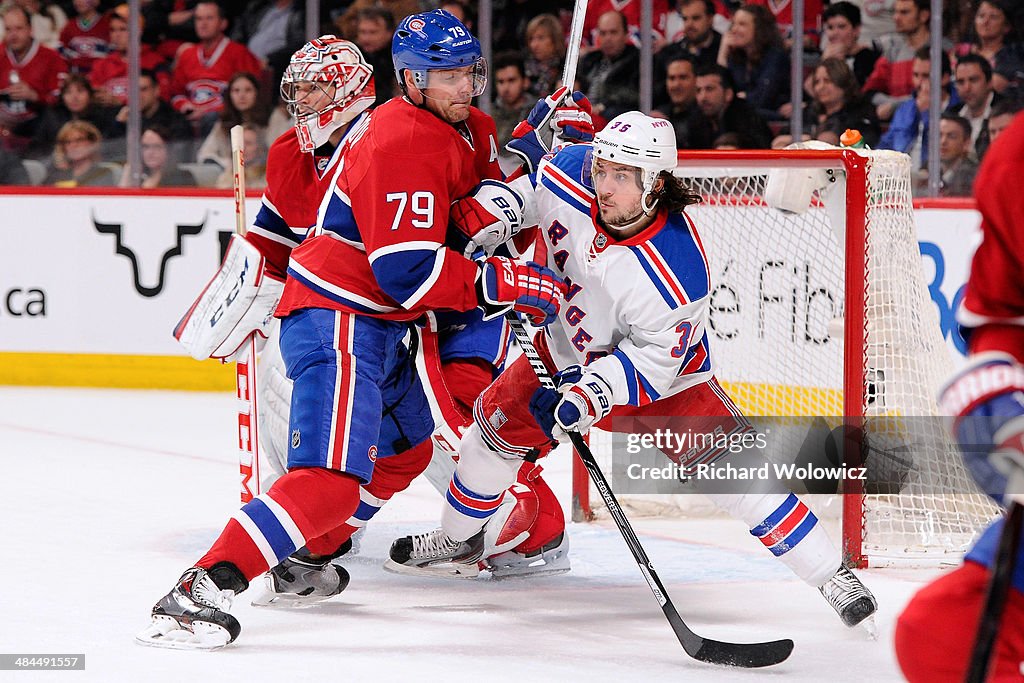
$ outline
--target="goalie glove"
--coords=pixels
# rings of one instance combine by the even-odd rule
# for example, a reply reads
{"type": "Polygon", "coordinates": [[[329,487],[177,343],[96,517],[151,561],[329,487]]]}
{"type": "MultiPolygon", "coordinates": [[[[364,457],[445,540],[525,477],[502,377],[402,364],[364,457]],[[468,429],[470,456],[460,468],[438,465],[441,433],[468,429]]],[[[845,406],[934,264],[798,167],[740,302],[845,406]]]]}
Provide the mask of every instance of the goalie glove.
{"type": "Polygon", "coordinates": [[[553,376],[557,390],[540,388],[534,392],[529,405],[530,410],[541,429],[551,438],[561,441],[566,433],[574,431],[584,435],[596,423],[608,415],[614,406],[612,386],[600,375],[587,370],[579,365],[571,365],[553,376]]]}
{"type": "Polygon", "coordinates": [[[954,375],[940,391],[939,403],[941,411],[952,418],[950,422],[951,430],[960,447],[965,464],[983,491],[1001,503],[1006,503],[1005,494],[1021,491],[1008,491],[1008,482],[1016,471],[1024,467],[1024,367],[1008,354],[995,352],[975,355],[969,364],[954,375]]]}
{"type": "Polygon", "coordinates": [[[519,233],[523,226],[525,203],[521,195],[506,184],[495,180],[483,180],[468,196],[453,202],[450,211],[450,221],[460,233],[470,240],[463,253],[468,259],[477,248],[481,248],[489,255],[493,255],[495,249],[519,233]]]}
{"type": "Polygon", "coordinates": [[[486,320],[502,315],[510,309],[525,313],[535,326],[544,326],[553,321],[559,310],[559,300],[566,294],[566,286],[562,278],[546,267],[534,263],[520,264],[506,257],[493,256],[483,262],[477,280],[478,299],[485,313],[484,318],[486,320]]]}
{"type": "Polygon", "coordinates": [[[504,148],[519,157],[529,173],[534,173],[543,157],[556,146],[564,142],[591,142],[594,138],[591,103],[582,92],[577,91],[570,93],[568,88],[563,86],[547,97],[539,100],[525,120],[520,122],[513,131],[511,140],[504,148]]]}
{"type": "Polygon", "coordinates": [[[282,295],[284,283],[266,274],[264,258],[256,247],[239,235],[233,235],[220,268],[179,322],[174,330],[174,336],[196,360],[215,358],[229,360],[239,351],[250,334],[257,333],[257,342],[264,342],[273,319],[273,314],[282,295]]]}

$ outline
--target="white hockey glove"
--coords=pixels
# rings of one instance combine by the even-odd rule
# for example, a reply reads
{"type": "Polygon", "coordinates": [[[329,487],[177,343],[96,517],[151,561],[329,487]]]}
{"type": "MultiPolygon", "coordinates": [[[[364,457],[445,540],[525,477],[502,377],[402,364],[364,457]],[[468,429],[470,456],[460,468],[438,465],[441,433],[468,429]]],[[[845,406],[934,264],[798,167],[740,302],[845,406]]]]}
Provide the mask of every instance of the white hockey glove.
{"type": "Polygon", "coordinates": [[[578,365],[571,365],[553,376],[558,391],[542,388],[537,389],[531,399],[529,408],[542,430],[553,439],[562,441],[567,432],[574,431],[584,435],[594,424],[610,413],[614,405],[612,388],[603,377],[578,365]]]}
{"type": "Polygon", "coordinates": [[[174,329],[174,336],[186,349],[192,357],[202,361],[208,358],[230,359],[238,352],[250,334],[256,332],[258,342],[264,342],[274,313],[283,291],[283,282],[267,275],[265,271],[265,259],[256,248],[242,237],[233,235],[221,267],[174,329]]]}
{"type": "Polygon", "coordinates": [[[524,224],[525,201],[520,194],[504,183],[494,180],[483,180],[474,189],[471,194],[454,202],[450,210],[450,221],[458,230],[470,240],[464,254],[468,259],[476,248],[482,248],[488,256],[492,256],[496,248],[508,241],[520,231],[524,224]]]}

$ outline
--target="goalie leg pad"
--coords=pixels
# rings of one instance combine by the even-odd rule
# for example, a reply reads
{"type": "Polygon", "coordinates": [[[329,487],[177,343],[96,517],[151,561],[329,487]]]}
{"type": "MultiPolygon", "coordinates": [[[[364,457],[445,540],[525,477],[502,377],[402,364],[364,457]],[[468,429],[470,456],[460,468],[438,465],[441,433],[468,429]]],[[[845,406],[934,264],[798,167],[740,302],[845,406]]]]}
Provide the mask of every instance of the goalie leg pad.
{"type": "Polygon", "coordinates": [[[176,326],[173,335],[186,349],[192,357],[202,361],[208,358],[230,358],[237,352],[251,333],[256,332],[261,340],[267,339],[267,331],[283,291],[283,283],[265,274],[265,259],[255,247],[239,235],[233,235],[220,268],[176,326]]]}
{"type": "Polygon", "coordinates": [[[268,490],[272,484],[286,472],[289,446],[289,412],[293,385],[291,380],[287,378],[285,365],[281,355],[279,339],[279,321],[275,319],[268,331],[268,341],[259,355],[259,369],[257,390],[259,402],[258,414],[260,447],[259,452],[261,473],[263,473],[262,490],[268,490]]]}

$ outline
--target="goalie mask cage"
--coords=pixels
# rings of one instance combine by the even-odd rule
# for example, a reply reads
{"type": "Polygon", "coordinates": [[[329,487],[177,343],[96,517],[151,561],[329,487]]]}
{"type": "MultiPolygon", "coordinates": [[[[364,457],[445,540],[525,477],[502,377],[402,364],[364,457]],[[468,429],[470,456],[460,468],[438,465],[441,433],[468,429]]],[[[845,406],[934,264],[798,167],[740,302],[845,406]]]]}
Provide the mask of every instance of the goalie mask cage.
{"type": "MultiPolygon", "coordinates": [[[[938,416],[935,393],[953,367],[926,284],[912,207],[909,157],[895,152],[832,150],[682,152],[676,171],[704,200],[686,210],[695,222],[710,262],[711,284],[708,334],[717,378],[747,416],[802,416],[840,430],[847,465],[868,466],[867,481],[844,480],[841,495],[801,495],[822,519],[841,518],[843,557],[848,566],[924,565],[959,562],[980,526],[999,515],[996,506],[976,489],[938,416]],[[790,214],[767,206],[764,197],[769,175],[803,183],[814,173],[831,189],[815,193],[806,211],[790,214]],[[871,443],[907,444],[871,462],[871,443]]],[[[619,501],[634,515],[687,516],[704,515],[711,506],[698,494],[622,494],[619,501]]],[[[584,521],[607,514],[578,457],[574,459],[573,520],[584,521]]],[[[612,435],[594,428],[588,438],[602,469],[613,474],[612,435]]]]}

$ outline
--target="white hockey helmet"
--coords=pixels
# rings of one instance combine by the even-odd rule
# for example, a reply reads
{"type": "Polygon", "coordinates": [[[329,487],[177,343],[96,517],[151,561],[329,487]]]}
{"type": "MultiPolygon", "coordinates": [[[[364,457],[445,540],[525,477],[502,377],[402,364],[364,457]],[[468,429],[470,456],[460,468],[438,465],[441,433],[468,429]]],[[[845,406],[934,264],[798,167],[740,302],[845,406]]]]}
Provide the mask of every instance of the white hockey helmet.
{"type": "Polygon", "coordinates": [[[672,124],[666,120],[648,116],[638,111],[631,111],[622,114],[611,120],[606,127],[596,134],[592,144],[592,159],[600,159],[630,166],[640,169],[643,192],[640,205],[646,214],[653,211],[656,200],[647,205],[660,171],[672,171],[677,165],[676,135],[672,124]]]}
{"type": "Polygon", "coordinates": [[[372,69],[354,43],[329,35],[324,35],[307,43],[293,55],[283,75],[280,88],[282,98],[293,118],[302,152],[310,152],[327,142],[332,133],[370,107],[376,101],[372,69]],[[296,86],[301,83],[311,84],[327,96],[326,103],[314,112],[304,107],[302,101],[309,92],[296,86]]]}

